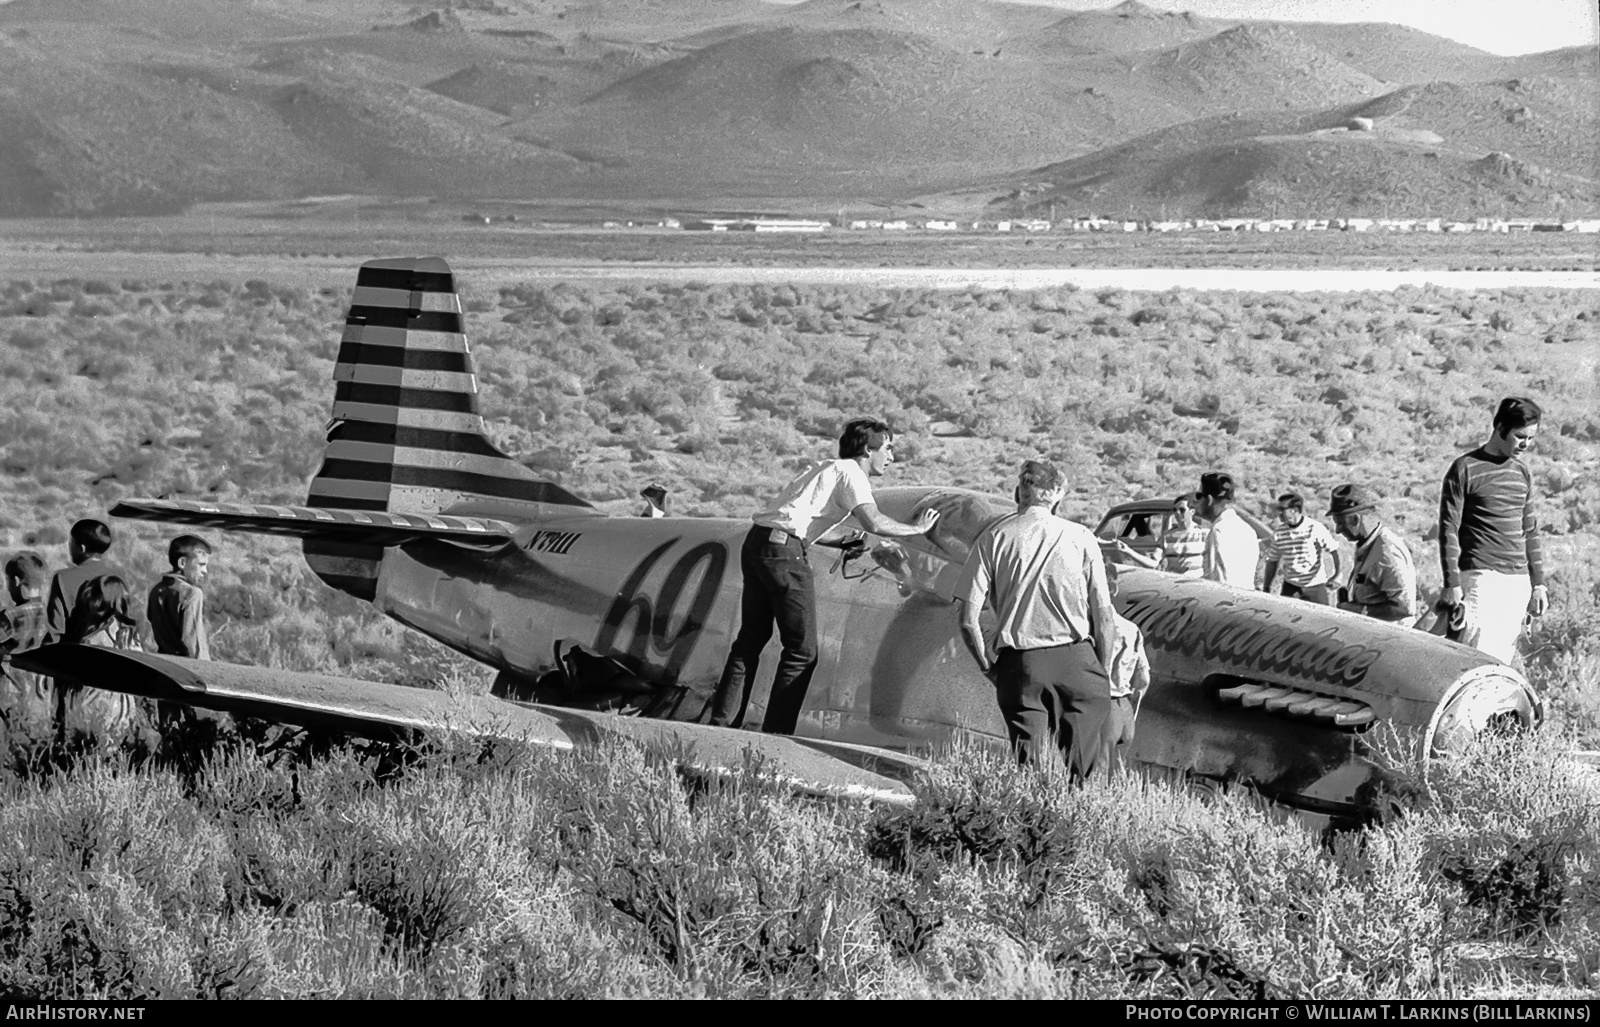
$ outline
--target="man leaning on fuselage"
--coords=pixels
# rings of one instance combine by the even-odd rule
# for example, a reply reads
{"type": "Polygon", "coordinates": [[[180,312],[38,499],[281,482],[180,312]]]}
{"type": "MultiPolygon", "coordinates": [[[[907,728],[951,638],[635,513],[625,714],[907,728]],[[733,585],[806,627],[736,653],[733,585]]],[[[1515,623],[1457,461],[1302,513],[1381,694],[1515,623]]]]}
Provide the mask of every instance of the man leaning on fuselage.
{"type": "Polygon", "coordinates": [[[902,523],[879,512],[868,477],[883,475],[893,460],[893,435],[887,423],[868,418],[849,421],[840,437],[838,459],[819,462],[791,480],[769,507],[755,514],[740,551],[743,588],[740,625],[711,704],[711,725],[736,726],[742,721],[760,656],[776,624],[782,647],[762,727],[764,733],[793,734],[817,660],[817,620],[813,577],[808,558],[810,544],[851,515],[866,531],[890,537],[923,535],[934,528],[938,514],[926,509],[914,524],[902,523]]]}

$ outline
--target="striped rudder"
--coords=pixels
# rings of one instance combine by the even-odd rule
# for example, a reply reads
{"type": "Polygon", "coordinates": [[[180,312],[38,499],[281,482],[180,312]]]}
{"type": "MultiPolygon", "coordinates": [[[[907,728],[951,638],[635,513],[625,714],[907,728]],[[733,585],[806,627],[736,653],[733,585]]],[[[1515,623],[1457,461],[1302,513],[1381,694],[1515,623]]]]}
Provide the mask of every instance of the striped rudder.
{"type": "MultiPolygon", "coordinates": [[[[335,393],[323,464],[310,483],[308,507],[432,515],[470,504],[475,511],[488,507],[507,516],[534,516],[548,507],[593,509],[585,501],[535,475],[496,448],[488,438],[478,402],[476,377],[463,331],[461,305],[446,261],[432,257],[372,261],[361,267],[334,371],[335,393]]],[[[308,539],[305,549],[310,566],[329,584],[371,600],[382,548],[308,539]]]]}

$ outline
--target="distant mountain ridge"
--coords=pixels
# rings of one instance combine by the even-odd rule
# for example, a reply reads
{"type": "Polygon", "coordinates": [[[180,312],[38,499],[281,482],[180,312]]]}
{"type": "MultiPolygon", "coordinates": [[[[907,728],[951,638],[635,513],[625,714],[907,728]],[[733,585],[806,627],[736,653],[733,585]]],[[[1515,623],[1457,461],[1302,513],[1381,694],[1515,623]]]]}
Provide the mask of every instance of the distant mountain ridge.
{"type": "Polygon", "coordinates": [[[991,192],[998,210],[1053,204],[1174,216],[1342,208],[1590,215],[1600,208],[1600,49],[1590,45],[1507,59],[1401,26],[1214,20],[1129,3],[1082,13],[996,0],[813,0],[791,6],[754,0],[442,0],[238,0],[224,9],[208,0],[14,0],[0,7],[0,216],[101,215],[179,210],[195,202],[348,193],[434,196],[444,200],[639,197],[885,198],[991,192]],[[1373,121],[1371,132],[1339,132],[1356,118],[1373,121]]]}

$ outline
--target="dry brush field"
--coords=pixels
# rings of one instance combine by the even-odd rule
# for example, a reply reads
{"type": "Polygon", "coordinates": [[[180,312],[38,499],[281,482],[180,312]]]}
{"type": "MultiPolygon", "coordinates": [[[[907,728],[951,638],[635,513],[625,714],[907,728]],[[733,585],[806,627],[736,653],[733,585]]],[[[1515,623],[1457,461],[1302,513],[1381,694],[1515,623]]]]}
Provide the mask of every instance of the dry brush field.
{"type": "MultiPolygon", "coordinates": [[[[625,750],[565,759],[508,750],[341,748],[316,757],[224,747],[200,771],[173,772],[115,753],[48,770],[19,745],[0,787],[0,991],[59,997],[396,995],[967,996],[1593,994],[1600,965],[1600,814],[1559,754],[1600,745],[1600,473],[1600,298],[1592,291],[1325,293],[886,291],[832,287],[507,285],[490,292],[461,281],[490,434],[510,453],[606,509],[624,513],[646,480],[666,484],[680,513],[745,516],[805,459],[825,454],[846,416],[880,412],[901,431],[896,481],[1002,490],[1020,459],[1042,453],[1070,471],[1069,516],[1091,521],[1111,501],[1190,488],[1204,469],[1231,470],[1258,511],[1286,488],[1321,501],[1344,480],[1373,484],[1416,555],[1427,590],[1440,581],[1429,530],[1439,479],[1452,455],[1481,441],[1494,399],[1509,393],[1536,395],[1549,413],[1531,462],[1550,534],[1553,609],[1525,643],[1524,668],[1551,705],[1545,732],[1430,771],[1431,788],[1408,817],[1352,835],[1320,840],[1244,794],[1205,798],[1130,779],[1071,793],[970,752],[943,761],[911,814],[799,802],[770,788],[757,768],[726,788],[686,782],[655,756],[625,750]]],[[[299,503],[319,457],[347,291],[279,284],[267,273],[245,284],[87,279],[8,282],[0,293],[0,549],[39,548],[59,566],[69,523],[134,495],[299,503]]],[[[321,586],[284,541],[221,536],[208,593],[217,658],[452,688],[486,688],[484,671],[321,586]]],[[[163,528],[120,523],[115,558],[142,589],[162,570],[163,528]]]]}

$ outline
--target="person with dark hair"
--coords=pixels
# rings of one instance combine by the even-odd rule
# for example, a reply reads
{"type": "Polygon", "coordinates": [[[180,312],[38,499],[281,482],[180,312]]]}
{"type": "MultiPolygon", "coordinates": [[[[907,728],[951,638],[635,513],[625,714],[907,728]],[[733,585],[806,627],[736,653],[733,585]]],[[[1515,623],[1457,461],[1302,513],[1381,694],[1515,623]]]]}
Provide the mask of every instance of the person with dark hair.
{"type": "Polygon", "coordinates": [[[646,500],[646,505],[641,509],[639,516],[652,519],[666,517],[667,491],[662,485],[653,483],[640,491],[640,496],[646,500]]]}
{"type": "Polygon", "coordinates": [[[1272,592],[1275,578],[1282,571],[1277,590],[1284,596],[1296,597],[1321,605],[1332,605],[1335,601],[1333,583],[1342,575],[1339,548],[1331,533],[1319,522],[1304,516],[1304,499],[1297,493],[1287,492],[1277,498],[1279,523],[1267,545],[1262,583],[1263,590],[1272,592]],[[1331,572],[1327,566],[1331,558],[1331,572]]]}
{"type": "Polygon", "coordinates": [[[113,541],[110,528],[100,520],[82,519],[73,524],[69,534],[68,548],[71,565],[57,572],[51,584],[47,608],[48,640],[55,641],[62,638],[80,590],[91,579],[114,573],[104,558],[113,541]]]}
{"type": "Polygon", "coordinates": [[[740,560],[743,582],[740,626],[709,708],[711,725],[737,726],[742,722],[761,652],[770,639],[775,621],[783,645],[761,729],[766,733],[793,734],[817,660],[817,618],[809,552],[811,543],[851,516],[870,533],[894,537],[922,535],[934,529],[938,514],[925,509],[913,525],[883,515],[875,503],[869,477],[883,475],[893,460],[893,435],[886,423],[872,419],[855,419],[846,424],[839,441],[839,459],[815,463],[790,481],[768,507],[757,512],[741,546],[740,560]]]}
{"type": "MultiPolygon", "coordinates": [[[[115,575],[107,575],[86,581],[78,593],[62,639],[66,643],[139,651],[138,625],[129,609],[129,590],[124,580],[115,575]]],[[[86,737],[91,743],[120,741],[135,731],[138,725],[138,705],[131,696],[98,688],[86,687],[80,682],[57,678],[55,724],[59,741],[86,737]]]]}
{"type": "Polygon", "coordinates": [[[169,545],[168,555],[171,570],[160,578],[148,594],[146,612],[157,651],[162,654],[206,660],[211,659],[203,610],[204,593],[203,585],[209,573],[210,543],[198,536],[186,534],[174,538],[169,545]]]}
{"type": "Polygon", "coordinates": [[[5,563],[4,572],[6,591],[12,605],[0,614],[0,717],[8,730],[19,730],[26,723],[47,720],[49,715],[49,680],[36,673],[21,670],[12,665],[10,656],[43,645],[46,633],[46,613],[42,597],[49,578],[43,560],[36,552],[26,551],[17,554],[5,563]]]}
{"type": "Polygon", "coordinates": [[[1208,472],[1201,475],[1197,513],[1210,523],[1203,559],[1203,575],[1208,579],[1223,582],[1243,589],[1254,590],[1260,543],[1257,531],[1243,519],[1235,508],[1235,484],[1231,475],[1219,472],[1208,472]]]}
{"type": "Polygon", "coordinates": [[[1405,542],[1383,522],[1375,496],[1362,485],[1345,484],[1332,489],[1328,513],[1340,534],[1357,545],[1349,584],[1338,591],[1338,608],[1389,622],[1410,622],[1416,615],[1417,577],[1413,558],[1405,542]]]}
{"type": "Polygon", "coordinates": [[[1059,751],[1074,782],[1088,777],[1099,763],[1112,706],[1112,685],[1107,673],[1118,647],[1115,613],[1099,542],[1090,529],[1056,516],[1055,510],[1066,492],[1062,472],[1047,462],[1029,460],[1021,465],[1016,492],[1018,510],[986,527],[975,540],[953,593],[961,603],[959,623],[962,637],[980,670],[991,678],[1013,750],[1021,764],[1051,764],[1059,751]],[[992,641],[982,630],[981,612],[987,604],[995,612],[996,628],[992,641]]]}
{"type": "Polygon", "coordinates": [[[1541,426],[1542,410],[1531,398],[1504,398],[1494,414],[1490,438],[1480,447],[1455,459],[1448,469],[1441,487],[1438,534],[1444,586],[1439,603],[1447,608],[1464,607],[1460,618],[1470,626],[1462,640],[1508,664],[1512,659],[1525,617],[1542,617],[1548,605],[1539,532],[1533,505],[1534,491],[1531,471],[1519,457],[1531,447],[1541,426]]]}
{"type": "Polygon", "coordinates": [[[1174,498],[1172,510],[1173,516],[1171,526],[1161,534],[1159,546],[1148,556],[1136,550],[1120,537],[1109,544],[1125,562],[1151,569],[1159,569],[1181,576],[1200,577],[1203,573],[1207,531],[1194,522],[1196,499],[1194,493],[1184,493],[1174,498]]]}
{"type": "Polygon", "coordinates": [[[1204,554],[1208,532],[1196,523],[1194,518],[1197,502],[1194,493],[1184,493],[1174,498],[1172,525],[1162,535],[1160,551],[1160,569],[1182,576],[1201,577],[1204,572],[1204,554]]]}

